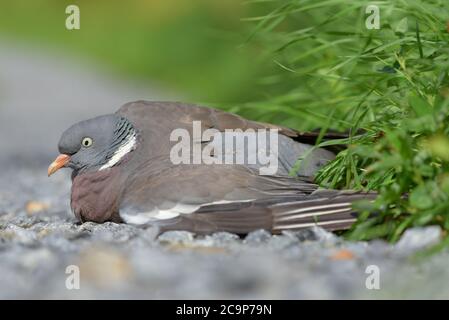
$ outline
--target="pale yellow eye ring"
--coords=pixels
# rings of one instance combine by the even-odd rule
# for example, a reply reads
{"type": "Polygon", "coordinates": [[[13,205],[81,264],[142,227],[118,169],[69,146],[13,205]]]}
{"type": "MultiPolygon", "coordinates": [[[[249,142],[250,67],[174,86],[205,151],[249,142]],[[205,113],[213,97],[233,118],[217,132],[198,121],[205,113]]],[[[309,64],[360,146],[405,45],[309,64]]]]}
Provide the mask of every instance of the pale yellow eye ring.
{"type": "Polygon", "coordinates": [[[90,147],[93,143],[93,142],[92,138],[88,137],[85,137],[83,138],[81,143],[83,147],[90,147]]]}

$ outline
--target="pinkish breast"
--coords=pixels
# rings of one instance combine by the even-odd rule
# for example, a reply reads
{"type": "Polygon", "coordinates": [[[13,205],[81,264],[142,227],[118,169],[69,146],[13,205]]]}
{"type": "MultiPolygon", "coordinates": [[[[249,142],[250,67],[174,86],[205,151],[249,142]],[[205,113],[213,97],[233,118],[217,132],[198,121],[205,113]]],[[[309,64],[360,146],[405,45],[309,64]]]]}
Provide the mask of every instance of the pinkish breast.
{"type": "Polygon", "coordinates": [[[89,221],[100,223],[107,221],[121,222],[118,212],[118,203],[121,191],[121,171],[116,167],[100,171],[83,173],[75,177],[72,182],[71,199],[71,204],[72,210],[77,218],[82,222],[89,221]]]}

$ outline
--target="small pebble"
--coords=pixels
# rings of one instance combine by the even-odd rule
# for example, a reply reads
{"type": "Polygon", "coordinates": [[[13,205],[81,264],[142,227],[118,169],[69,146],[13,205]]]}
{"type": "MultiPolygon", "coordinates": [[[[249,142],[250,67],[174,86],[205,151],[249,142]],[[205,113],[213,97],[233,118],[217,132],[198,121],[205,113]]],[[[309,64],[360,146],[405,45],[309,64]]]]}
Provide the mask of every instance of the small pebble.
{"type": "Polygon", "coordinates": [[[43,202],[37,201],[30,201],[26,203],[25,208],[26,211],[28,215],[30,215],[38,213],[43,211],[47,211],[50,207],[49,204],[43,202]]]}

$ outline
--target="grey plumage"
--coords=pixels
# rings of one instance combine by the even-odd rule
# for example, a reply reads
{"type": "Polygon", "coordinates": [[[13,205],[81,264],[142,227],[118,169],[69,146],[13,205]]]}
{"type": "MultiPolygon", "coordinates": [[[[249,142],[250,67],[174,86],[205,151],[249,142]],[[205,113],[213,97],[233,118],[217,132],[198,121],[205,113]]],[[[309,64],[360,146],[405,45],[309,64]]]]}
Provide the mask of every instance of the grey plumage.
{"type": "MultiPolygon", "coordinates": [[[[320,148],[315,148],[311,145],[299,142],[290,137],[281,134],[278,137],[278,167],[276,175],[287,176],[294,167],[298,160],[301,161],[296,174],[303,177],[313,177],[320,168],[335,158],[335,154],[328,150],[320,148]]],[[[259,143],[249,144],[247,143],[243,145],[236,144],[236,149],[233,150],[235,159],[240,156],[245,160],[244,165],[250,168],[258,170],[266,165],[257,161],[253,164],[249,162],[249,154],[255,155],[262,151],[267,153],[271,152],[269,144],[266,149],[260,150],[259,143]]],[[[215,154],[214,157],[224,157],[226,153],[224,140],[227,135],[221,132],[215,135],[213,141],[206,143],[212,147],[219,146],[223,154],[215,154]],[[218,139],[221,143],[217,142],[218,139]]],[[[242,137],[244,134],[233,134],[234,137],[242,137]]]]}
{"type": "MultiPolygon", "coordinates": [[[[110,220],[138,224],[158,225],[162,231],[182,229],[200,233],[223,231],[243,233],[262,228],[276,233],[285,230],[294,230],[317,224],[331,230],[348,228],[355,221],[355,212],[352,208],[352,203],[361,199],[372,200],[376,194],[345,192],[334,190],[321,190],[312,181],[316,170],[333,158],[334,154],[326,149],[315,149],[299,172],[301,177],[294,178],[286,176],[297,159],[310,149],[317,133],[302,133],[284,127],[247,120],[236,115],[213,109],[180,103],[138,101],[123,105],[112,118],[117,119],[114,125],[91,120],[68,130],[63,136],[61,150],[74,150],[81,136],[88,136],[99,131],[106,136],[98,139],[103,144],[95,148],[113,151],[115,161],[104,163],[107,159],[100,156],[101,164],[93,157],[84,157],[85,162],[76,164],[84,169],[74,176],[72,191],[72,208],[79,219],[101,222],[110,220]],[[202,130],[213,128],[223,135],[226,129],[276,129],[279,133],[279,169],[274,175],[260,175],[258,170],[262,164],[174,164],[170,158],[170,152],[176,142],[170,140],[170,134],[176,129],[183,129],[191,133],[193,121],[201,121],[202,130]],[[120,125],[120,119],[126,119],[135,131],[121,142],[117,142],[116,128],[120,125]]],[[[260,152],[253,145],[235,152],[260,152]]],[[[209,140],[196,142],[204,146],[214,142],[209,140]]],[[[82,159],[76,152],[69,156],[82,159]]]]}

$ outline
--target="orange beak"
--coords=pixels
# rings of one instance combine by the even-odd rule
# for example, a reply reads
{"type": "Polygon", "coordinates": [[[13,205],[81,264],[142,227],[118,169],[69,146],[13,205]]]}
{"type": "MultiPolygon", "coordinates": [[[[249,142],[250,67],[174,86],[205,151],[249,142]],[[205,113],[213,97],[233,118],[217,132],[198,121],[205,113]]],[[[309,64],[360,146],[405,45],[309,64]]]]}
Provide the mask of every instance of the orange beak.
{"type": "Polygon", "coordinates": [[[64,154],[60,154],[55,160],[48,168],[48,174],[49,178],[50,176],[61,168],[65,166],[70,160],[70,156],[64,154]]]}

